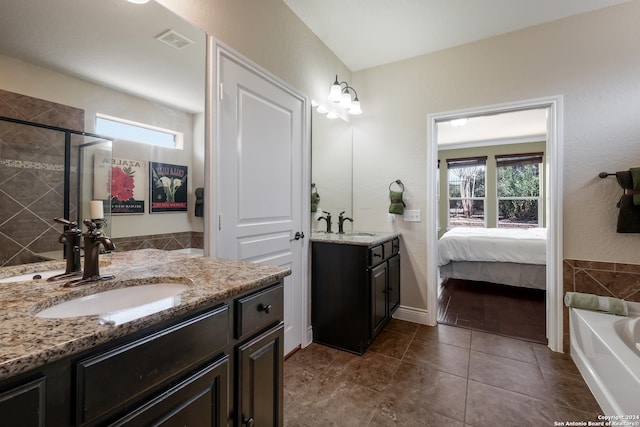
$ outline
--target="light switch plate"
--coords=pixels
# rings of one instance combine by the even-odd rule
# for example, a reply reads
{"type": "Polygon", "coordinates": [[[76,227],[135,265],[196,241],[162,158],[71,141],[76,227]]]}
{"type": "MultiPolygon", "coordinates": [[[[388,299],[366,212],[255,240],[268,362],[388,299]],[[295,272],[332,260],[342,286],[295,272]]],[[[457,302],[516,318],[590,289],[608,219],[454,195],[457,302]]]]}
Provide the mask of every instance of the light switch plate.
{"type": "Polygon", "coordinates": [[[421,210],[404,210],[403,220],[409,222],[420,222],[421,220],[421,210]]]}

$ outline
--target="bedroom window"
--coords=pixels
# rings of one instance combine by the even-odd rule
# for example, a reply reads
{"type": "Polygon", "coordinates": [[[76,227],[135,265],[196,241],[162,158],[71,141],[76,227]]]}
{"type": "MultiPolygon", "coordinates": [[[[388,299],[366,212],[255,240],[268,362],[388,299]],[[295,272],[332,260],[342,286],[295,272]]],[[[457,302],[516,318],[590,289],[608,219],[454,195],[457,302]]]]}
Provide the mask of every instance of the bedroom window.
{"type": "Polygon", "coordinates": [[[498,209],[498,227],[505,228],[526,228],[542,226],[541,221],[541,182],[540,175],[543,157],[543,153],[528,153],[526,154],[504,155],[496,155],[498,209]]]}
{"type": "Polygon", "coordinates": [[[486,156],[482,157],[476,157],[453,159],[447,159],[448,175],[449,227],[485,227],[485,194],[486,156]]]}

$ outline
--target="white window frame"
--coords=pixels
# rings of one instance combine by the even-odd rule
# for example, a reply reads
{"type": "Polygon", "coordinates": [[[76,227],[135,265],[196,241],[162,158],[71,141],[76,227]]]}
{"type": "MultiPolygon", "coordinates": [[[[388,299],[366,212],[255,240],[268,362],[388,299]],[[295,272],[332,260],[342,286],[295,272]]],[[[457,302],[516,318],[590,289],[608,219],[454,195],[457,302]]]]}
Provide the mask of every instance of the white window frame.
{"type": "Polygon", "coordinates": [[[139,139],[127,137],[125,133],[118,135],[107,135],[117,139],[121,139],[133,142],[141,143],[163,148],[172,149],[183,149],[184,145],[184,137],[183,133],[174,130],[163,128],[118,117],[108,115],[100,113],[96,113],[96,133],[100,133],[97,127],[99,119],[109,121],[117,124],[121,124],[125,126],[138,128],[144,131],[149,131],[172,136],[174,146],[154,143],[152,139],[139,139]]]}
{"type": "MultiPolygon", "coordinates": [[[[496,228],[519,228],[517,227],[501,227],[499,215],[500,211],[500,201],[505,200],[533,200],[537,201],[537,226],[542,228],[543,210],[543,161],[538,162],[538,197],[531,196],[515,197],[502,197],[498,195],[498,182],[499,168],[509,166],[507,165],[500,166],[496,155],[496,165],[495,169],[496,179],[496,189],[495,187],[496,195],[496,228]]],[[[504,157],[512,157],[516,158],[521,156],[526,157],[526,154],[516,154],[512,155],[504,155],[504,157]]],[[[543,157],[543,153],[535,153],[535,155],[539,155],[542,160],[543,157]]]]}
{"type": "MultiPolygon", "coordinates": [[[[487,180],[487,172],[486,157],[482,156],[485,158],[477,165],[482,165],[483,169],[485,186],[485,192],[483,197],[451,197],[450,192],[450,179],[451,169],[449,166],[451,159],[447,160],[447,230],[452,228],[461,227],[460,225],[451,224],[451,215],[450,211],[451,207],[451,201],[455,201],[460,200],[460,201],[469,200],[473,201],[480,200],[483,202],[483,218],[482,227],[486,228],[487,226],[486,204],[487,190],[486,186],[487,180]]],[[[468,160],[470,161],[475,160],[481,160],[480,158],[470,157],[467,159],[452,159],[461,161],[468,160]]]]}

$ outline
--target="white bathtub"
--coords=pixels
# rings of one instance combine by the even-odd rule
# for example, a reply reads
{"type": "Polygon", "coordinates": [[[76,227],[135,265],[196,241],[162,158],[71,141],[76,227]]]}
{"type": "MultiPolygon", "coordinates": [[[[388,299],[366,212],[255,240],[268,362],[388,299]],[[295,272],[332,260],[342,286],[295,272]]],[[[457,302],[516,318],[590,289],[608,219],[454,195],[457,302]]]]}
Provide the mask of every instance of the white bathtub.
{"type": "Polygon", "coordinates": [[[625,317],[579,309],[570,309],[570,341],[571,355],[580,372],[606,415],[612,416],[633,415],[640,415],[640,349],[636,345],[640,340],[640,303],[629,303],[629,317],[625,317]]]}

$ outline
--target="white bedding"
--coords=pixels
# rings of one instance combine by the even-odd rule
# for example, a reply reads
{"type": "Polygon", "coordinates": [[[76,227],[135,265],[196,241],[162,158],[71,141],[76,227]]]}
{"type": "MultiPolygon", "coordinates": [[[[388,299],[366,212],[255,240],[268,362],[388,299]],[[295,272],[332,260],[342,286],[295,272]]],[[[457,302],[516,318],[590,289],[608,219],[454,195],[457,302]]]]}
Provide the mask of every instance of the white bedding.
{"type": "Polygon", "coordinates": [[[505,228],[476,228],[456,227],[445,233],[438,242],[438,248],[439,266],[443,266],[451,261],[471,261],[494,262],[503,262],[546,265],[546,238],[547,232],[546,228],[509,229],[505,228]]]}

